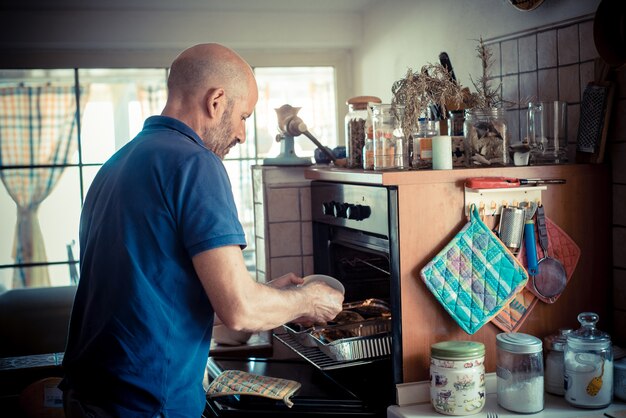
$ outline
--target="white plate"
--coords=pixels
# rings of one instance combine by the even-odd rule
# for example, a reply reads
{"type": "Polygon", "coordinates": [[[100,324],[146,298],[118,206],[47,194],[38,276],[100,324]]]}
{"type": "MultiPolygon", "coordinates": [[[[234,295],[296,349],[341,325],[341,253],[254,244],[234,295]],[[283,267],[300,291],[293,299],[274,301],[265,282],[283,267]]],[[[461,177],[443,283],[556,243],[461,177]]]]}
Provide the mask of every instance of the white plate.
{"type": "Polygon", "coordinates": [[[315,275],[310,275],[303,278],[304,280],[303,285],[316,281],[321,281],[325,283],[331,287],[339,291],[343,294],[345,294],[345,288],[343,284],[338,280],[330,276],[319,274],[313,274],[315,275]]]}

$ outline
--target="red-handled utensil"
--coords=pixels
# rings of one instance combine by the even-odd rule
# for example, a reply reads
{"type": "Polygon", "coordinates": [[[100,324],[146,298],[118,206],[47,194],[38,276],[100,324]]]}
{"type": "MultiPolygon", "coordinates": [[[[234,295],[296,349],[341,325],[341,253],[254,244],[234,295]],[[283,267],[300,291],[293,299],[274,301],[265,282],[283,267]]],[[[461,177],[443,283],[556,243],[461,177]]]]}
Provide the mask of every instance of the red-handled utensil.
{"type": "Polygon", "coordinates": [[[466,178],[465,186],[469,188],[476,189],[503,188],[519,187],[523,185],[557,184],[564,184],[566,179],[524,179],[509,177],[472,177],[467,179],[466,178]]]}

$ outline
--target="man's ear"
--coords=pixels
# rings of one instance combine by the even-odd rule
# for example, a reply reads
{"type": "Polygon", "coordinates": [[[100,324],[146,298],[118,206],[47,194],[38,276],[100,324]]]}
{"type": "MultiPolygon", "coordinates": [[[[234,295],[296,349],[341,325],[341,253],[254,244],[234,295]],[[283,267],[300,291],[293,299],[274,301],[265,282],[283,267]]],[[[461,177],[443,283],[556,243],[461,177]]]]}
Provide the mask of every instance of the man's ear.
{"type": "Polygon", "coordinates": [[[209,117],[213,119],[220,120],[223,113],[226,109],[227,105],[227,100],[225,94],[224,88],[215,88],[209,90],[206,97],[206,102],[207,110],[209,117]]]}

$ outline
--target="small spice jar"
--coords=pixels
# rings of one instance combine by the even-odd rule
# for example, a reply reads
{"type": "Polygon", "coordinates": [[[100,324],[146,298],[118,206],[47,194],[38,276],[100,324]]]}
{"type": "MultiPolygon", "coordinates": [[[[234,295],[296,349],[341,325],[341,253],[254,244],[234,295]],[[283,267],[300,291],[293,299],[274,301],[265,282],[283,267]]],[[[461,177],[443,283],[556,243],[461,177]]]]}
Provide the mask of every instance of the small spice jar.
{"type": "Polygon", "coordinates": [[[483,343],[470,341],[445,341],[431,345],[430,377],[431,387],[430,392],[432,405],[437,412],[448,415],[455,415],[459,416],[476,414],[483,409],[485,402],[485,369],[484,365],[485,347],[483,343]]]}
{"type": "Polygon", "coordinates": [[[548,336],[544,340],[544,346],[546,351],[545,364],[545,370],[544,383],[546,392],[556,395],[562,396],[565,394],[564,375],[564,352],[566,344],[566,336],[573,330],[568,328],[561,328],[558,334],[548,336]]]}
{"type": "Polygon", "coordinates": [[[362,153],[367,133],[368,105],[369,102],[376,103],[381,103],[381,99],[373,96],[358,96],[347,99],[348,111],[345,117],[345,137],[347,165],[348,168],[361,168],[363,165],[363,158],[362,153]]]}
{"type": "Polygon", "coordinates": [[[464,130],[465,140],[464,148],[466,155],[466,165],[469,167],[492,166],[503,166],[508,164],[508,150],[507,125],[504,109],[498,108],[486,108],[482,109],[466,109],[465,116],[464,130]]]}
{"type": "Polygon", "coordinates": [[[564,357],[565,401],[574,406],[584,408],[604,408],[612,402],[613,388],[613,357],[611,340],[609,335],[597,329],[595,325],[599,321],[599,316],[592,312],[584,312],[578,315],[578,320],[581,324],[580,328],[568,334],[564,357]]]}
{"type": "Polygon", "coordinates": [[[535,413],[544,409],[544,376],[542,346],[541,340],[531,335],[520,333],[501,333],[496,336],[497,358],[496,366],[497,384],[497,395],[498,405],[510,411],[520,413],[535,413]]]}

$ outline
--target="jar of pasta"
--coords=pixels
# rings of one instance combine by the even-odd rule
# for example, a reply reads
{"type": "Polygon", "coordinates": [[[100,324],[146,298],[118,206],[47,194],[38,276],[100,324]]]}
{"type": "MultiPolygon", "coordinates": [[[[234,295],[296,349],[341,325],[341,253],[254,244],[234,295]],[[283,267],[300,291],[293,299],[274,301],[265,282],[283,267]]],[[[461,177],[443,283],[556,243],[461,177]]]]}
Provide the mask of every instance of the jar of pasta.
{"type": "Polygon", "coordinates": [[[382,104],[372,105],[372,113],[374,161],[374,170],[401,169],[407,169],[409,166],[408,142],[401,127],[402,118],[404,113],[404,106],[400,105],[382,104]]]}

